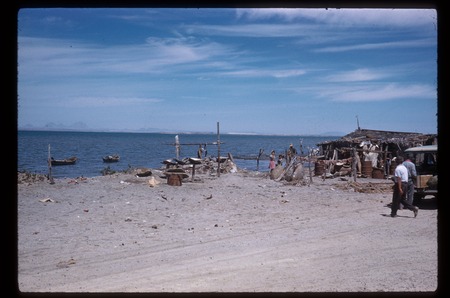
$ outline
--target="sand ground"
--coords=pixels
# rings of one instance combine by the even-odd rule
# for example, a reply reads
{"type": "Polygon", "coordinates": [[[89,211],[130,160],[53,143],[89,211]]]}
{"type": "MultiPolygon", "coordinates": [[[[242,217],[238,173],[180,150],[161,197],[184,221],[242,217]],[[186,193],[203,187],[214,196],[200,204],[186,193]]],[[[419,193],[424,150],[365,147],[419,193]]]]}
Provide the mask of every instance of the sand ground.
{"type": "Polygon", "coordinates": [[[409,210],[399,210],[397,218],[391,218],[387,204],[391,202],[391,181],[375,179],[358,179],[357,184],[335,178],[323,180],[314,176],[311,186],[307,177],[303,183],[295,185],[270,180],[266,175],[249,172],[227,173],[218,177],[207,174],[198,175],[194,182],[185,181],[182,186],[170,186],[153,171],[153,175],[160,184],[150,188],[149,177],[137,177],[131,174],[118,174],[82,179],[55,179],[55,185],[44,181],[18,183],[18,289],[23,292],[346,292],[436,291],[438,285],[438,272],[437,209],[435,200],[426,198],[416,219],[409,210]]]}

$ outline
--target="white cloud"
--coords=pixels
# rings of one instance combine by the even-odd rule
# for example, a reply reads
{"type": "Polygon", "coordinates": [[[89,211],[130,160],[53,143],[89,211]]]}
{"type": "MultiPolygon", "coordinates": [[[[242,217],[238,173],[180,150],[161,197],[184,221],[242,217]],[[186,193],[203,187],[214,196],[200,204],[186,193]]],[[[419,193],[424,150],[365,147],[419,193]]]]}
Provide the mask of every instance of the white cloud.
{"type": "Polygon", "coordinates": [[[372,50],[376,49],[399,48],[422,47],[436,46],[436,39],[426,38],[428,39],[411,40],[401,41],[388,42],[376,43],[367,43],[350,45],[342,46],[334,46],[321,48],[314,50],[314,52],[327,53],[336,52],[340,52],[358,50],[372,50]]]}
{"type": "Polygon", "coordinates": [[[357,70],[339,72],[335,74],[325,77],[325,80],[331,82],[351,82],[368,81],[380,79],[389,76],[389,74],[382,72],[373,71],[366,68],[356,69],[357,70]]]}
{"type": "Polygon", "coordinates": [[[103,107],[117,107],[124,106],[128,107],[134,105],[145,105],[158,103],[164,101],[157,98],[129,97],[111,97],[76,97],[68,99],[64,101],[59,101],[55,103],[55,106],[70,107],[82,108],[103,107]]]}
{"type": "Polygon", "coordinates": [[[257,37],[296,37],[309,36],[312,34],[311,30],[317,31],[317,27],[313,25],[299,24],[243,24],[239,25],[186,25],[182,28],[189,34],[198,34],[211,35],[230,36],[257,37]]]}
{"type": "Polygon", "coordinates": [[[280,69],[276,70],[262,69],[245,69],[247,70],[243,70],[231,71],[222,73],[222,74],[231,76],[244,77],[269,77],[282,78],[293,77],[302,75],[306,73],[306,71],[298,69],[280,69]]]}
{"type": "Polygon", "coordinates": [[[107,47],[70,40],[19,37],[19,68],[21,76],[32,76],[37,74],[41,77],[46,76],[58,76],[56,77],[87,74],[92,75],[101,73],[106,74],[147,73],[156,73],[165,72],[167,68],[190,63],[208,63],[210,59],[232,54],[234,50],[214,42],[202,41],[185,38],[171,38],[165,39],[149,38],[146,43],[123,46],[111,46],[107,47]]]}
{"type": "Polygon", "coordinates": [[[325,90],[318,91],[319,96],[337,102],[376,102],[403,99],[407,100],[412,99],[429,99],[436,98],[436,89],[431,86],[419,84],[403,85],[393,83],[384,85],[376,84],[375,85],[355,86],[342,86],[344,87],[332,86],[325,90]]]}
{"type": "Polygon", "coordinates": [[[235,12],[238,18],[246,18],[250,20],[261,20],[273,18],[277,18],[289,22],[304,20],[311,20],[319,23],[346,26],[353,26],[358,25],[388,27],[392,26],[399,27],[421,27],[425,25],[429,25],[436,22],[436,10],[432,9],[356,9],[349,8],[337,9],[332,8],[328,9],[321,9],[295,8],[291,9],[279,8],[259,8],[255,9],[239,9],[235,12]]]}

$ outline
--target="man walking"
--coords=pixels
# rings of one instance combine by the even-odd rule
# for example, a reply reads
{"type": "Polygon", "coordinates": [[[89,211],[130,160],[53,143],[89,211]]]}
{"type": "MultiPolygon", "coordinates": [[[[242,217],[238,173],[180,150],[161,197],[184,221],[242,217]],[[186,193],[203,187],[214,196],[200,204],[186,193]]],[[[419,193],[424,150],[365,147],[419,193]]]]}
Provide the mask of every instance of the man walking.
{"type": "Polygon", "coordinates": [[[408,183],[407,192],[406,199],[407,197],[407,202],[412,205],[413,204],[414,192],[414,182],[417,176],[416,168],[414,163],[411,160],[409,154],[406,159],[403,163],[403,165],[407,168],[408,172],[408,183]]]}
{"type": "Polygon", "coordinates": [[[406,208],[414,212],[414,217],[416,217],[419,209],[411,204],[407,202],[406,198],[408,183],[408,172],[407,168],[403,164],[404,159],[400,155],[397,159],[397,166],[394,173],[394,177],[393,198],[391,208],[391,217],[396,217],[400,202],[406,208]]]}

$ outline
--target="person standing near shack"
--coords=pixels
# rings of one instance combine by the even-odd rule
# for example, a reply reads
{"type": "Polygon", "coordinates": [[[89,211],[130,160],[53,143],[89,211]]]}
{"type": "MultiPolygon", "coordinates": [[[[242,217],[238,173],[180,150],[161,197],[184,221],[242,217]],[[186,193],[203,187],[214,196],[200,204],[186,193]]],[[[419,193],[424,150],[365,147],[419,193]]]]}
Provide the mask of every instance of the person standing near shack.
{"type": "Polygon", "coordinates": [[[197,157],[200,159],[202,159],[202,157],[204,150],[201,144],[200,144],[198,149],[197,152],[197,157]]]}
{"type": "Polygon", "coordinates": [[[402,163],[407,168],[408,172],[408,186],[406,198],[407,198],[407,202],[412,205],[413,204],[414,192],[415,187],[414,184],[414,180],[416,179],[417,175],[415,164],[411,161],[411,157],[408,155],[406,160],[402,163]]]}
{"type": "Polygon", "coordinates": [[[276,155],[275,157],[275,152],[276,151],[272,150],[270,155],[269,158],[269,171],[270,173],[274,170],[276,165],[275,161],[276,155]]]}
{"type": "Polygon", "coordinates": [[[294,146],[292,145],[294,144],[290,144],[288,151],[287,164],[291,164],[290,163],[292,159],[297,153],[297,152],[294,146]]]}
{"type": "Polygon", "coordinates": [[[414,212],[414,217],[416,217],[418,213],[418,207],[412,205],[407,202],[406,197],[408,186],[408,172],[407,168],[403,164],[404,159],[400,155],[397,159],[397,166],[394,172],[394,179],[393,196],[391,208],[391,217],[397,217],[397,211],[399,208],[400,203],[403,204],[404,208],[408,209],[414,212]]]}
{"type": "Polygon", "coordinates": [[[282,166],[284,157],[283,156],[282,154],[279,154],[277,164],[278,166],[282,166]]]}

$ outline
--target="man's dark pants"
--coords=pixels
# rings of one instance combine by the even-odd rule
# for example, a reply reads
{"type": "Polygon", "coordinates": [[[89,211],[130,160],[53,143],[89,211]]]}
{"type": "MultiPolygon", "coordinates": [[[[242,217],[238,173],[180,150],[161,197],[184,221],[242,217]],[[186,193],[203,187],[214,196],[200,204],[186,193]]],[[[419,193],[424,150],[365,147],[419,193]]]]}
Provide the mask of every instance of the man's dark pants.
{"type": "Polygon", "coordinates": [[[393,196],[391,208],[391,216],[396,215],[397,215],[397,211],[400,203],[406,208],[414,212],[415,208],[415,207],[407,201],[408,182],[402,182],[402,187],[403,193],[401,196],[397,184],[394,185],[393,189],[393,196]]]}
{"type": "Polygon", "coordinates": [[[413,204],[414,199],[414,195],[415,187],[414,183],[412,179],[411,178],[408,182],[407,199],[408,203],[413,204]]]}

